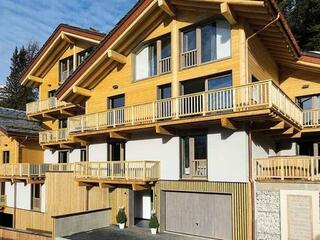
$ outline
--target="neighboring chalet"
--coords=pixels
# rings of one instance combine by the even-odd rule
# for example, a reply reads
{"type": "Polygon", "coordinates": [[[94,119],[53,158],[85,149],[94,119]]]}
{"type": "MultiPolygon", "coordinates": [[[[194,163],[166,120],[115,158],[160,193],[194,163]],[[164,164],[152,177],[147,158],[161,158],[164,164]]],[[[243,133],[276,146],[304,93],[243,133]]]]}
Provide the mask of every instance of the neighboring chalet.
{"type": "Polygon", "coordinates": [[[39,100],[27,105],[27,118],[41,122],[48,129],[39,134],[39,143],[44,150],[44,163],[49,165],[44,182],[45,208],[37,216],[38,222],[27,222],[15,228],[52,232],[52,237],[62,237],[73,233],[116,223],[116,213],[124,205],[128,218],[127,226],[135,226],[149,220],[153,209],[159,218],[161,231],[202,237],[212,239],[244,240],[259,239],[315,239],[320,235],[319,220],[320,167],[319,163],[320,105],[320,59],[319,55],[302,53],[275,1],[265,0],[140,0],[107,35],[62,24],[58,26],[20,79],[22,85],[39,89],[39,100]],[[76,229],[69,224],[74,217],[80,221],[76,229]]]}

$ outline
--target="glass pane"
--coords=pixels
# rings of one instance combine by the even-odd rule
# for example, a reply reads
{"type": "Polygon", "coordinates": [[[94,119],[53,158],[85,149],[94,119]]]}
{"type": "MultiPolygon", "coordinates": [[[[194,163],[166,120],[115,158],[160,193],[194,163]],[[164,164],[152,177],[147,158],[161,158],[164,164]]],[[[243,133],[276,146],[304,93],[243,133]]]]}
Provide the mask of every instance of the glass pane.
{"type": "Polygon", "coordinates": [[[212,24],[204,26],[201,29],[201,60],[202,62],[206,62],[211,61],[216,59],[216,29],[215,24],[212,24]]]}
{"type": "Polygon", "coordinates": [[[171,38],[170,37],[163,39],[161,42],[161,59],[167,58],[171,56],[171,38]]]}
{"type": "Polygon", "coordinates": [[[232,86],[232,75],[230,74],[226,75],[216,77],[209,79],[208,80],[208,88],[209,90],[223,88],[232,86]]]}
{"type": "Polygon", "coordinates": [[[196,30],[194,29],[183,33],[183,52],[185,52],[196,49],[196,30]]]}
{"type": "Polygon", "coordinates": [[[67,119],[60,119],[59,122],[59,127],[60,129],[65,128],[67,128],[67,119]]]}
{"type": "Polygon", "coordinates": [[[35,184],[34,187],[34,198],[40,198],[40,185],[39,184],[35,184]]]}
{"type": "Polygon", "coordinates": [[[149,45],[149,57],[148,61],[149,65],[149,76],[153,76],[157,74],[157,50],[156,43],[152,43],[154,44],[149,45]]]}
{"type": "Polygon", "coordinates": [[[148,62],[149,56],[149,50],[148,46],[146,46],[138,53],[136,54],[135,61],[135,79],[138,80],[143,79],[148,77],[149,73],[149,66],[148,62]]]}
{"type": "Polygon", "coordinates": [[[170,85],[159,86],[160,94],[160,99],[172,98],[171,97],[171,85],[169,84],[170,85]]]}
{"type": "Polygon", "coordinates": [[[111,146],[111,161],[120,161],[121,159],[121,143],[112,143],[111,146]]]}
{"type": "Polygon", "coordinates": [[[300,97],[296,98],[298,99],[298,104],[302,109],[307,110],[312,109],[312,96],[307,96],[309,97],[300,97]]]}
{"type": "Polygon", "coordinates": [[[181,138],[182,150],[182,174],[185,175],[189,175],[190,173],[190,163],[189,146],[189,137],[183,137],[181,138]]]}
{"type": "Polygon", "coordinates": [[[203,136],[195,136],[194,138],[195,158],[196,160],[203,159],[207,159],[207,136],[205,135],[203,136]]]}
{"type": "Polygon", "coordinates": [[[190,80],[182,82],[183,92],[184,95],[200,92],[206,91],[205,90],[205,79],[198,79],[196,80],[190,80]]]}
{"type": "Polygon", "coordinates": [[[117,96],[110,98],[110,107],[111,109],[115,108],[124,107],[125,105],[125,99],[123,95],[119,96],[117,96]]]}

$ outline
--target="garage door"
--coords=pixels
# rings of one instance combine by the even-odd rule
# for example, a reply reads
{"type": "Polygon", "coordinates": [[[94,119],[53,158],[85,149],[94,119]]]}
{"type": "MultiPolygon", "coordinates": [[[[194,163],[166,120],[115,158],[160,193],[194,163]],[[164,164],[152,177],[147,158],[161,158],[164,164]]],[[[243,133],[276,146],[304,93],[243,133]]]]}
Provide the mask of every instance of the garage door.
{"type": "Polygon", "coordinates": [[[187,234],[216,239],[223,239],[227,240],[232,239],[232,220],[231,199],[231,195],[197,193],[174,192],[166,192],[166,230],[173,232],[187,234]]]}

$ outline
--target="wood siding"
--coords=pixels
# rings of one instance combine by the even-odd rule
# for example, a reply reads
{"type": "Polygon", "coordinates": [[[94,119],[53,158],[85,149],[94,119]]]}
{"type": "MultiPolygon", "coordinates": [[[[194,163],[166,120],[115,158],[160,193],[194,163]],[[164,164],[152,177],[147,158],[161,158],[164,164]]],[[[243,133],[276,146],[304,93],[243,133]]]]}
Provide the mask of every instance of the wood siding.
{"type": "Polygon", "coordinates": [[[4,228],[0,228],[0,239],[7,240],[15,239],[16,240],[26,240],[24,239],[33,240],[51,240],[52,238],[53,237],[40,235],[29,233],[30,232],[19,231],[12,229],[4,228]]]}
{"type": "Polygon", "coordinates": [[[248,183],[234,183],[214,182],[180,181],[161,181],[156,184],[156,195],[155,199],[156,213],[157,211],[161,223],[162,219],[160,205],[163,206],[160,200],[161,191],[175,191],[190,192],[213,193],[227,193],[232,195],[232,209],[233,231],[233,240],[248,240],[252,239],[251,236],[250,210],[251,208],[250,191],[250,187],[248,183]]]}

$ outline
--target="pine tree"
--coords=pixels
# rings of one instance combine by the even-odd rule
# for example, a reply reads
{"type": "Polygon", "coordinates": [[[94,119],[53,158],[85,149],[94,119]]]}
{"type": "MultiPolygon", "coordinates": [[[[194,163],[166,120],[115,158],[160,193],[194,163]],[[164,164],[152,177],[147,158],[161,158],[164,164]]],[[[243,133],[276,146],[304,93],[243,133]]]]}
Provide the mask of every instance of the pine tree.
{"type": "Polygon", "coordinates": [[[11,58],[10,73],[8,77],[3,91],[4,99],[0,101],[0,106],[14,109],[25,110],[26,104],[27,103],[35,100],[37,96],[37,92],[30,88],[20,85],[19,80],[24,71],[28,66],[31,62],[35,55],[39,49],[37,42],[33,42],[28,44],[26,48],[23,46],[19,49],[16,47],[11,58]]]}
{"type": "Polygon", "coordinates": [[[287,20],[290,27],[298,42],[300,47],[305,51],[320,51],[320,0],[278,0],[279,7],[281,8],[287,20]]]}

